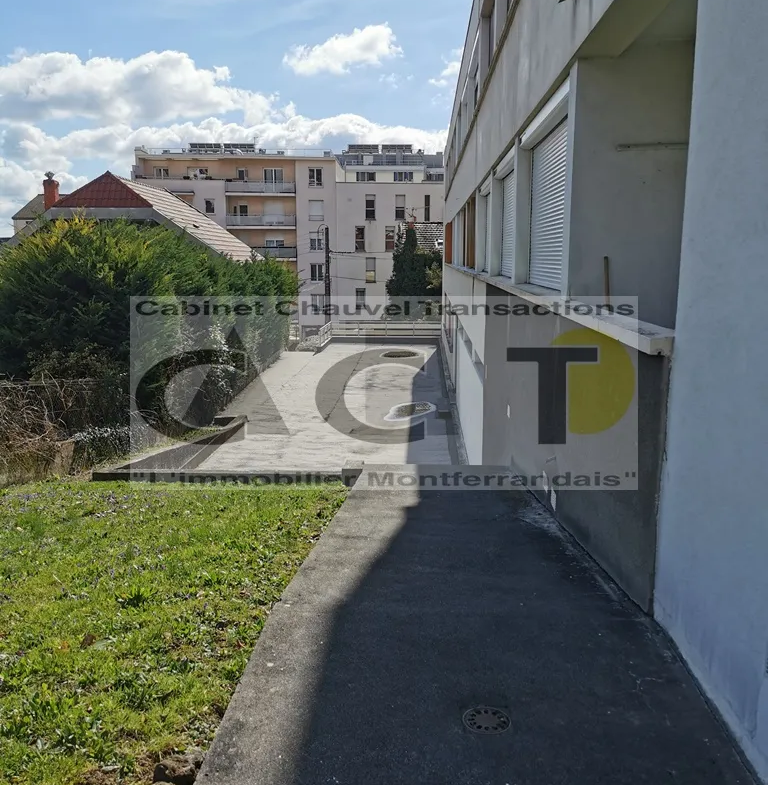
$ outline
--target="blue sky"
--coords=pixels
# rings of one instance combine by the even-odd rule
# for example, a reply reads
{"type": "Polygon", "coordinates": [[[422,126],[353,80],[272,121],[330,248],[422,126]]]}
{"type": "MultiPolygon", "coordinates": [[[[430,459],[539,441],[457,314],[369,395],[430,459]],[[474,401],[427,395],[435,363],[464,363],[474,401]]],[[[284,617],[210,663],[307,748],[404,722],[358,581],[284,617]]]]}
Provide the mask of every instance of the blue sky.
{"type": "Polygon", "coordinates": [[[466,0],[139,0],[129,3],[95,3],[91,0],[37,0],[33,19],[19,3],[4,12],[0,29],[0,236],[11,234],[9,216],[38,190],[42,173],[51,168],[67,191],[108,168],[128,175],[134,144],[177,146],[191,140],[256,139],[265,147],[338,147],[350,141],[411,142],[428,149],[442,149],[470,3],[466,0]]]}

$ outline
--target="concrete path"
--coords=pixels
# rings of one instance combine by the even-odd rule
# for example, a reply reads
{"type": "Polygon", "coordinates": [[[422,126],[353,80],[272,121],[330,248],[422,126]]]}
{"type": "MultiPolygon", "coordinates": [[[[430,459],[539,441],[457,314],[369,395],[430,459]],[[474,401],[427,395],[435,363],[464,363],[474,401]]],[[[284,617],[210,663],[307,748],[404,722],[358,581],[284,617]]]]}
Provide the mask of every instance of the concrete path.
{"type": "Polygon", "coordinates": [[[439,408],[447,408],[448,404],[437,347],[433,345],[349,344],[333,343],[320,353],[286,353],[222,413],[228,415],[247,415],[249,423],[245,440],[224,445],[199,467],[198,471],[292,471],[340,472],[346,462],[451,464],[458,463],[451,422],[432,413],[425,418],[418,438],[410,442],[398,437],[396,432],[408,435],[408,424],[385,421],[394,406],[414,400],[429,402],[439,408]],[[380,356],[389,350],[410,350],[418,356],[409,360],[386,360],[380,356]],[[393,439],[370,435],[365,431],[370,428],[392,432],[393,439]]]}
{"type": "Polygon", "coordinates": [[[727,736],[658,627],[631,604],[526,493],[450,491],[368,491],[366,473],[271,615],[198,779],[206,785],[511,785],[745,785],[752,782],[727,736]],[[480,704],[507,711],[512,727],[499,735],[477,735],[463,726],[462,714],[480,704]]]}

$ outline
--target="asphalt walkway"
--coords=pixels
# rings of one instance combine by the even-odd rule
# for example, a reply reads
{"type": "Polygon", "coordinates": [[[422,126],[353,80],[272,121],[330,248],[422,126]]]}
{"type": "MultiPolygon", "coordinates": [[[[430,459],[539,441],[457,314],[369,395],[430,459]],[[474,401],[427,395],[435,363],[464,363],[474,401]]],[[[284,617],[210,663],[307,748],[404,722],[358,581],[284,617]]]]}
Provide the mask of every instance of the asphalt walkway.
{"type": "Polygon", "coordinates": [[[198,782],[219,785],[576,785],[732,785],[752,783],[726,734],[660,629],[629,601],[528,495],[514,492],[426,491],[370,491],[365,474],[271,615],[208,756],[198,782]],[[509,729],[496,735],[473,733],[462,721],[465,712],[481,705],[503,710],[509,717],[509,729]]]}

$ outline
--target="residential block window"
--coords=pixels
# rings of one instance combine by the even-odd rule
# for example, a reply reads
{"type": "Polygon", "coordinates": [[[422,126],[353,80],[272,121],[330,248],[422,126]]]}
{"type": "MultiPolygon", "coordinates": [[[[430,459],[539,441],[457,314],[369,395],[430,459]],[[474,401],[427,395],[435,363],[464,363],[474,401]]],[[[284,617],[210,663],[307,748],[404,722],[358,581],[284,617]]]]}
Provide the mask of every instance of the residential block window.
{"type": "Polygon", "coordinates": [[[324,280],[324,272],[325,264],[313,263],[310,266],[310,271],[311,281],[315,282],[324,280]]]}
{"type": "Polygon", "coordinates": [[[361,226],[355,227],[355,251],[365,251],[365,227],[361,226]]]}
{"type": "Polygon", "coordinates": [[[319,236],[317,237],[310,237],[310,251],[324,251],[324,236],[319,236]]]}
{"type": "Polygon", "coordinates": [[[169,172],[169,168],[163,167],[154,167],[154,177],[159,178],[167,178],[170,176],[169,172]]]}
{"type": "Polygon", "coordinates": [[[400,221],[405,221],[406,196],[405,195],[395,195],[395,220],[400,221]]]}
{"type": "Polygon", "coordinates": [[[264,179],[265,183],[283,183],[283,168],[264,168],[264,179]]]}
{"type": "Polygon", "coordinates": [[[424,221],[427,222],[431,221],[431,196],[427,194],[424,198],[424,221]]]}
{"type": "Polygon", "coordinates": [[[356,174],[356,178],[357,182],[376,182],[376,172],[364,172],[358,171],[356,174]]]}
{"type": "Polygon", "coordinates": [[[413,171],[408,172],[394,172],[394,182],[413,182],[413,171]]]}
{"type": "Polygon", "coordinates": [[[323,313],[325,306],[325,295],[313,294],[311,297],[311,309],[313,314],[316,315],[323,313]]]}
{"type": "Polygon", "coordinates": [[[395,250],[395,226],[389,226],[385,228],[385,250],[389,252],[395,250]]]}
{"type": "Polygon", "coordinates": [[[309,220],[314,221],[320,221],[324,220],[324,204],[323,200],[309,200],[309,220]]]}
{"type": "Polygon", "coordinates": [[[285,243],[284,239],[277,239],[271,238],[273,239],[265,239],[265,247],[270,248],[281,248],[285,247],[285,243]]]}
{"type": "Polygon", "coordinates": [[[205,214],[215,214],[215,201],[210,199],[206,199],[204,203],[205,205],[205,214]]]}
{"type": "Polygon", "coordinates": [[[356,312],[359,313],[362,311],[365,306],[366,298],[366,292],[365,288],[359,288],[355,290],[356,306],[356,312]]]}
{"type": "Polygon", "coordinates": [[[323,168],[309,168],[309,187],[323,187],[323,168]]]}
{"type": "Polygon", "coordinates": [[[248,179],[248,170],[244,168],[238,168],[237,171],[237,179],[241,181],[244,181],[248,179]]]}
{"type": "Polygon", "coordinates": [[[238,214],[242,216],[248,216],[249,212],[249,209],[247,204],[240,204],[238,207],[238,214]]]}
{"type": "Polygon", "coordinates": [[[376,257],[367,257],[366,260],[366,283],[376,283],[376,257]]]}
{"type": "Polygon", "coordinates": [[[365,216],[366,220],[371,221],[376,221],[375,200],[375,195],[366,195],[366,200],[365,207],[366,211],[365,216]]]}

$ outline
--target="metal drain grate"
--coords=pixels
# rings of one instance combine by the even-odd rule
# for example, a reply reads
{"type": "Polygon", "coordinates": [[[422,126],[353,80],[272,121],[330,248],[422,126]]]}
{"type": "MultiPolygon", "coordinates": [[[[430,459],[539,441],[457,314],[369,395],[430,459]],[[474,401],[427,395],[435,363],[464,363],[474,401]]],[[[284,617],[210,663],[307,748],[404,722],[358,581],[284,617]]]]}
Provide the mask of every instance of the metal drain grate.
{"type": "Polygon", "coordinates": [[[498,734],[509,730],[511,723],[509,716],[503,711],[497,708],[481,706],[468,710],[463,716],[463,723],[470,731],[481,734],[498,734]]]}
{"type": "Polygon", "coordinates": [[[399,422],[421,417],[436,412],[438,407],[428,402],[410,402],[394,406],[383,420],[389,422],[399,422]]]}
{"type": "Polygon", "coordinates": [[[385,352],[381,355],[383,358],[400,359],[420,357],[419,353],[414,351],[408,350],[391,350],[389,351],[385,352]]]}

